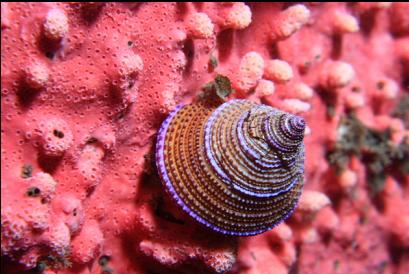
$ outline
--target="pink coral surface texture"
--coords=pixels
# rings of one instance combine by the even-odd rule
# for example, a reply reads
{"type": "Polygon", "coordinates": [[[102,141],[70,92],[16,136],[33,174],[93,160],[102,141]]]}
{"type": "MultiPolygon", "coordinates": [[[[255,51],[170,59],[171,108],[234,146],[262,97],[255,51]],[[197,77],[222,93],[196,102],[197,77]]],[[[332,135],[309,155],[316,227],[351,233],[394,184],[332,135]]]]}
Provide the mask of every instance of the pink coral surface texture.
{"type": "Polygon", "coordinates": [[[363,3],[121,3],[9,3],[1,2],[1,273],[131,273],[227,273],[231,274],[282,273],[364,273],[403,274],[409,272],[409,3],[363,3]],[[291,217],[270,231],[251,237],[236,237],[217,233],[195,221],[173,201],[160,180],[155,165],[155,141],[161,124],[178,105],[192,103],[219,74],[228,78],[234,91],[223,100],[245,99],[299,115],[305,119],[305,184],[297,208],[291,217]]]}

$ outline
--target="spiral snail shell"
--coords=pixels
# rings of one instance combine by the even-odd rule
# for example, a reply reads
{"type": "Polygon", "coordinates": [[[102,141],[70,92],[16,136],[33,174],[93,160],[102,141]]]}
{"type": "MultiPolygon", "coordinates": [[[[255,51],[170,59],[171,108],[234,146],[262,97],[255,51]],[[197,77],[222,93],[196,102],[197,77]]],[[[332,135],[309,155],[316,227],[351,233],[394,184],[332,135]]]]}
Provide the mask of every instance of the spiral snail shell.
{"type": "Polygon", "coordinates": [[[303,186],[304,162],[304,147],[303,140],[305,125],[303,118],[293,115],[265,105],[260,105],[247,100],[232,100],[221,104],[214,100],[201,100],[196,103],[184,106],[178,106],[166,119],[162,124],[158,134],[156,149],[156,162],[161,179],[175,201],[193,218],[215,231],[228,235],[247,236],[262,233],[272,228],[290,216],[296,205],[303,186]]]}

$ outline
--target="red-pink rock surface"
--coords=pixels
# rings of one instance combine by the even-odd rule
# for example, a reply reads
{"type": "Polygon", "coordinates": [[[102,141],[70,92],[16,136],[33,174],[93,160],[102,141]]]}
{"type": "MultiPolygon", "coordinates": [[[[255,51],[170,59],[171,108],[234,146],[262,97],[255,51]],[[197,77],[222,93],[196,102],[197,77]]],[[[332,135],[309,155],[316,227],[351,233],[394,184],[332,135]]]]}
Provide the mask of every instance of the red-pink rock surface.
{"type": "Polygon", "coordinates": [[[93,3],[1,3],[1,252],[3,273],[20,273],[31,270],[47,273],[265,273],[409,273],[409,176],[387,177],[384,188],[375,198],[371,196],[363,164],[358,158],[352,158],[344,174],[337,176],[325,157],[338,139],[337,129],[343,115],[352,109],[366,126],[376,129],[392,128],[391,142],[399,144],[409,137],[408,122],[388,116],[403,93],[408,92],[409,74],[409,5],[405,3],[313,3],[309,4],[199,3],[93,3]],[[152,151],[158,128],[168,113],[178,104],[192,102],[203,86],[218,74],[229,76],[236,91],[231,97],[247,98],[303,115],[308,123],[306,138],[306,183],[299,207],[291,219],[273,230],[254,237],[238,238],[217,235],[193,221],[169,199],[156,174],[152,151]],[[327,100],[333,102],[332,118],[327,116],[327,100]]]}

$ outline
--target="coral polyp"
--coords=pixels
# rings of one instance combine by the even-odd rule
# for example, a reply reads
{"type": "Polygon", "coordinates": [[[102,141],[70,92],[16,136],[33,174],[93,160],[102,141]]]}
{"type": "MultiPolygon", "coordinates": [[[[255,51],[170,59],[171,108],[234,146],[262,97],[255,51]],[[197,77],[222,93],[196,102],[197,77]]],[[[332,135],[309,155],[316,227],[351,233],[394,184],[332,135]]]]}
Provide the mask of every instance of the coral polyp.
{"type": "Polygon", "coordinates": [[[262,233],[272,228],[287,218],[296,206],[303,185],[304,161],[304,149],[303,140],[305,125],[303,118],[279,110],[265,105],[260,105],[247,100],[233,100],[222,104],[214,100],[204,99],[196,103],[176,108],[163,123],[158,134],[156,153],[156,161],[162,181],[176,202],[193,218],[215,231],[228,235],[247,236],[262,233]]]}

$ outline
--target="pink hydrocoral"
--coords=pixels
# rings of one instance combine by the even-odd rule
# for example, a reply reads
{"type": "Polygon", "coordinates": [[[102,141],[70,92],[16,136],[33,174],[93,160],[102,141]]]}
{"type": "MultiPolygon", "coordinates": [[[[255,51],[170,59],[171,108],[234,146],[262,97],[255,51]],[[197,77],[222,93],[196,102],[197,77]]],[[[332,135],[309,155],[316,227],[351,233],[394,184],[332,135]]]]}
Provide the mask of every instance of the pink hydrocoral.
{"type": "Polygon", "coordinates": [[[351,158],[344,170],[335,170],[326,157],[344,131],[338,126],[347,113],[353,112],[365,125],[378,130],[390,129],[391,145],[399,145],[409,133],[402,117],[390,117],[391,110],[407,87],[409,61],[407,3],[245,3],[1,3],[1,108],[2,254],[6,273],[17,273],[46,261],[49,273],[98,273],[112,270],[118,273],[209,273],[231,269],[231,273],[283,273],[298,271],[304,273],[361,273],[363,268],[371,272],[407,273],[407,213],[405,209],[409,180],[407,175],[393,173],[394,179],[388,177],[385,190],[373,196],[367,187],[366,168],[358,158],[351,158]],[[237,92],[229,96],[249,99],[301,114],[309,125],[306,137],[305,195],[293,217],[284,224],[262,235],[237,240],[216,235],[195,223],[168,200],[156,175],[151,151],[159,125],[178,103],[190,103],[198,94],[203,85],[213,80],[218,73],[228,76],[237,92]],[[287,69],[271,65],[272,59],[283,61],[287,69]],[[106,265],[101,265],[100,258],[108,258],[106,265]],[[45,260],[50,254],[54,261],[45,260]]]}

